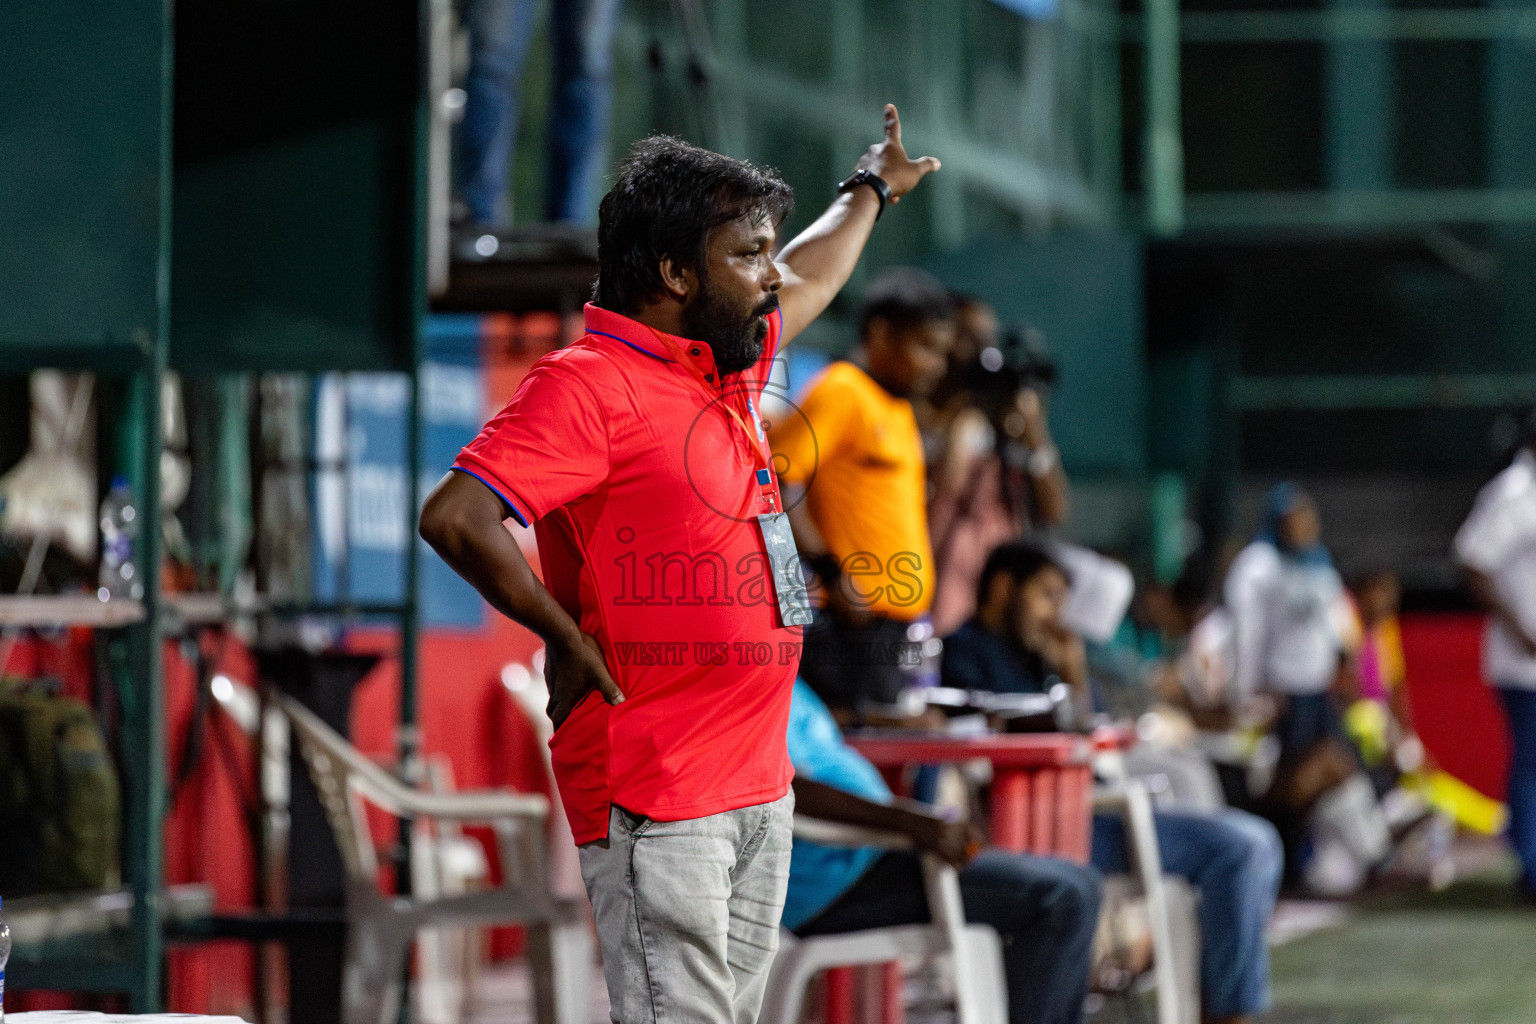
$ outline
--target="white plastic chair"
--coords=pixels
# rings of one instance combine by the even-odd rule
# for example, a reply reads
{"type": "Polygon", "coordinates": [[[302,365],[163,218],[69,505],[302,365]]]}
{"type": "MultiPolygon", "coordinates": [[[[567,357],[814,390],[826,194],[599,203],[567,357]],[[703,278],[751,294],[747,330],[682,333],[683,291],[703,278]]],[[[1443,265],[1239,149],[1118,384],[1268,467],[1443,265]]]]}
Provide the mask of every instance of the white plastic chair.
{"type": "MultiPolygon", "coordinates": [[[[558,792],[550,759],[549,741],[553,732],[553,726],[545,711],[549,696],[546,680],[542,673],[542,650],[535,657],[532,668],[517,662],[510,662],[503,667],[500,677],[503,687],[516,705],[523,711],[533,730],[551,792],[558,792]]],[[[548,833],[548,854],[549,874],[553,890],[559,894],[585,901],[586,895],[573,835],[562,804],[557,800],[551,805],[548,833]]]]}
{"type": "MultiPolygon", "coordinates": [[[[800,939],[783,929],[759,1024],[799,1024],[808,987],[816,975],[827,968],[882,964],[910,957],[930,958],[948,953],[954,968],[958,1024],[1007,1024],[1007,1000],[1000,939],[991,927],[965,924],[957,875],[953,867],[931,854],[921,858],[933,923],[877,929],[800,939]]],[[[907,836],[828,822],[796,814],[794,826],[796,837],[827,845],[900,849],[912,847],[907,836]]]]}
{"type": "MultiPolygon", "coordinates": [[[[562,804],[557,798],[551,805],[547,833],[547,879],[551,893],[568,902],[581,926],[574,924],[551,932],[546,936],[530,936],[530,948],[545,940],[551,947],[539,950],[540,955],[557,958],[572,965],[549,990],[535,992],[541,1014],[548,1011],[545,1000],[553,999],[555,1005],[588,1005],[591,979],[575,966],[579,964],[590,968],[594,962],[592,917],[572,832],[562,804]]],[[[558,792],[551,764],[549,742],[554,728],[545,711],[549,695],[543,671],[543,649],[534,654],[532,667],[511,661],[501,669],[501,683],[515,703],[522,709],[534,731],[551,792],[558,792]]],[[[569,1018],[561,1016],[562,1024],[569,1018]]]]}
{"type": "Polygon", "coordinates": [[[348,940],[343,987],[343,1014],[346,1024],[394,1024],[397,1018],[407,952],[418,929],[431,925],[520,923],[527,926],[540,1024],[586,1024],[587,958],[568,955],[570,948],[585,946],[586,926],[579,905],[551,893],[546,868],[544,828],[550,807],[544,796],[495,791],[435,795],[408,787],[356,749],[299,702],[285,695],[274,694],[273,700],[289,720],[336,837],[347,875],[348,940]],[[400,818],[489,825],[496,835],[504,882],[499,888],[438,898],[386,896],[378,889],[378,858],[368,825],[365,802],[400,818]],[[574,941],[560,941],[570,933],[580,933],[574,941]]]}
{"type": "MultiPolygon", "coordinates": [[[[435,926],[418,931],[415,941],[416,979],[412,1019],[415,1024],[457,1024],[470,1015],[470,1004],[484,953],[483,931],[479,928],[435,926]]],[[[421,818],[413,823],[411,838],[412,894],[419,899],[435,899],[489,888],[491,869],[482,844],[464,834],[459,822],[421,818]]],[[[425,760],[427,791],[440,794],[456,792],[451,761],[439,753],[425,760]]]]}
{"type": "Polygon", "coordinates": [[[1145,897],[1151,929],[1158,1024],[1198,1024],[1200,1017],[1199,980],[1199,931],[1195,890],[1181,879],[1169,878],[1163,874],[1150,797],[1144,784],[1137,779],[1122,779],[1094,793],[1094,812],[1118,813],[1123,819],[1132,872],[1145,897]]]}

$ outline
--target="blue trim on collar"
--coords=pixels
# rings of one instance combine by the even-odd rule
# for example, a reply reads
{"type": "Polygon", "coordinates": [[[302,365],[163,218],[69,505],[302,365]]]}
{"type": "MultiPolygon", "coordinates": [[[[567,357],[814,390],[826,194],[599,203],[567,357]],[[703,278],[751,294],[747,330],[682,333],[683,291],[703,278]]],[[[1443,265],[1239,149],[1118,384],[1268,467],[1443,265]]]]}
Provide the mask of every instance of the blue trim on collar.
{"type": "Polygon", "coordinates": [[[671,363],[676,361],[667,357],[659,355],[616,335],[601,331],[588,329],[586,333],[607,337],[620,342],[640,352],[660,361],[671,363]]]}
{"type": "Polygon", "coordinates": [[[492,491],[510,508],[513,518],[523,527],[528,527],[529,523],[514,503],[507,498],[500,490],[483,477],[471,470],[458,466],[451,466],[451,470],[463,473],[472,477],[479,481],[492,491]]]}

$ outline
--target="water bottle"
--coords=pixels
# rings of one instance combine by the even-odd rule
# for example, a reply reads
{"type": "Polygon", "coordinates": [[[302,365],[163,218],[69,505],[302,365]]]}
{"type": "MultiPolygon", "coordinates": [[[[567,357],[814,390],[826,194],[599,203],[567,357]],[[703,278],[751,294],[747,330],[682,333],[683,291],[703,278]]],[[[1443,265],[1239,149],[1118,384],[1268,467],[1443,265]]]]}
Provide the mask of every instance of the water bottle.
{"type": "Polygon", "coordinates": [[[139,527],[133,494],[126,478],[120,476],[113,479],[110,489],[101,506],[100,523],[102,548],[99,577],[98,598],[103,601],[118,598],[142,599],[143,587],[134,559],[134,549],[139,527]]]}
{"type": "Polygon", "coordinates": [[[3,1024],[5,1015],[4,1008],[4,991],[5,969],[11,947],[10,931],[4,920],[0,917],[0,1024],[3,1024]]]}

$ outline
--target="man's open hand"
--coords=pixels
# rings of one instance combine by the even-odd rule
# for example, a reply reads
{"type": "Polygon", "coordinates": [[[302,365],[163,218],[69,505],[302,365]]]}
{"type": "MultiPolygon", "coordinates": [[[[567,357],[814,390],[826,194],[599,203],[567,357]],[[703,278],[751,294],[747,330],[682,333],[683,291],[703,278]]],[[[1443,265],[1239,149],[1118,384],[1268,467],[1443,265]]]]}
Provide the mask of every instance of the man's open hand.
{"type": "Polygon", "coordinates": [[[884,107],[884,140],[870,147],[859,162],[857,168],[869,170],[884,180],[891,190],[891,202],[897,202],[901,196],[912,190],[924,176],[941,168],[940,160],[930,156],[913,159],[908,156],[902,144],[898,109],[890,103],[884,107]]]}
{"type": "Polygon", "coordinates": [[[545,674],[550,696],[546,711],[555,729],[559,728],[575,708],[590,691],[597,690],[610,705],[621,703],[625,698],[608,671],[601,648],[592,637],[583,633],[579,644],[547,644],[545,674]]]}

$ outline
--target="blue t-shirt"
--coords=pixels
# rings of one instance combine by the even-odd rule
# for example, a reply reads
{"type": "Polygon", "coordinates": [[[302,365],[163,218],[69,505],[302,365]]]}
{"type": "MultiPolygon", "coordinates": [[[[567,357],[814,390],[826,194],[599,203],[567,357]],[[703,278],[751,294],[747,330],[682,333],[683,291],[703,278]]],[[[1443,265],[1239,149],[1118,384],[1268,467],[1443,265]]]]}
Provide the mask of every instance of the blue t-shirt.
{"type": "MultiPolygon", "coordinates": [[[[788,752],[797,776],[882,803],[891,801],[891,792],[874,766],[844,742],[840,729],[827,708],[804,681],[797,679],[794,685],[788,732],[788,752]]],[[[810,921],[848,891],[882,855],[881,849],[832,847],[796,839],[793,844],[788,891],[782,917],[783,926],[792,930],[810,921]]]]}

